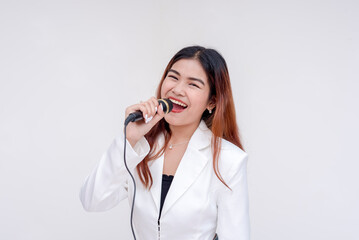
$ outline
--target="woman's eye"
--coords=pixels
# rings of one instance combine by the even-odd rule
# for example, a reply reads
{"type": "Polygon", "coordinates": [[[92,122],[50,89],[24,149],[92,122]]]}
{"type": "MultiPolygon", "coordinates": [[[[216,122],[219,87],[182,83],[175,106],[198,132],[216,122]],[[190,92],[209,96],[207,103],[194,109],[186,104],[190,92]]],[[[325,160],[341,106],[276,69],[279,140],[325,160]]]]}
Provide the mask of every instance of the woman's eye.
{"type": "Polygon", "coordinates": [[[170,75],[168,77],[173,79],[178,80],[178,78],[174,76],[170,75]]]}
{"type": "Polygon", "coordinates": [[[193,83],[190,83],[191,86],[195,86],[195,87],[199,88],[199,86],[193,83]]]}

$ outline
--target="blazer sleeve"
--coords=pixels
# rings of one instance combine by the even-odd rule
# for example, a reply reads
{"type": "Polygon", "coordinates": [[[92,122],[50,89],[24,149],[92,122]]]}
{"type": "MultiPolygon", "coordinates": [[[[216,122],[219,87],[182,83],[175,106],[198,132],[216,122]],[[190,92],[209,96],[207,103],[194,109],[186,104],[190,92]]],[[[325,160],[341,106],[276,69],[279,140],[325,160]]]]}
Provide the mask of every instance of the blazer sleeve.
{"type": "MultiPolygon", "coordinates": [[[[114,207],[122,200],[127,197],[128,184],[128,180],[131,180],[124,163],[124,138],[123,134],[114,139],[107,151],[103,154],[101,159],[97,165],[87,177],[80,190],[80,199],[84,209],[87,211],[105,211],[114,207]]],[[[149,153],[150,147],[146,139],[143,136],[132,149],[130,144],[126,139],[126,157],[127,165],[133,175],[134,175],[136,166],[143,160],[145,156],[149,153]]]]}
{"type": "Polygon", "coordinates": [[[249,204],[248,196],[247,175],[247,169],[248,153],[243,154],[240,161],[234,164],[230,171],[230,177],[227,184],[232,190],[232,191],[225,186],[220,190],[217,202],[218,211],[217,226],[217,235],[220,240],[249,240],[250,238],[249,204]]]}

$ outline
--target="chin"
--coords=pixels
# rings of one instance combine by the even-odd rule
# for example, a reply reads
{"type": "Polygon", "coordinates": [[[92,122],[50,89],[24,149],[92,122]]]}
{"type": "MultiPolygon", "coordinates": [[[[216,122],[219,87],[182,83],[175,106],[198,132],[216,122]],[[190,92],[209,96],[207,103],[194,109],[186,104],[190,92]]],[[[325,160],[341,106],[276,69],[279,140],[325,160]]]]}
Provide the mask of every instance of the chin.
{"type": "Polygon", "coordinates": [[[170,125],[179,126],[179,125],[183,125],[184,120],[183,122],[183,120],[169,115],[165,115],[164,118],[166,122],[170,125]]]}
{"type": "Polygon", "coordinates": [[[181,118],[174,116],[169,115],[165,115],[164,118],[166,122],[170,125],[175,126],[189,126],[198,122],[199,124],[200,120],[200,118],[198,121],[194,119],[185,118],[181,118]]]}

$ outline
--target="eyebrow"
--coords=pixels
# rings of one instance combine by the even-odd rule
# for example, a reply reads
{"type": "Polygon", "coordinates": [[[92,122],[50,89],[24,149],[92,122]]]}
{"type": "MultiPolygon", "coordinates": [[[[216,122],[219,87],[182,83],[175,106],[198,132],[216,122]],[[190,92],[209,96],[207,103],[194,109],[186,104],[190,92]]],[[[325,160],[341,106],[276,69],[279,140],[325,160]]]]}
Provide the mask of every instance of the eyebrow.
{"type": "MultiPolygon", "coordinates": [[[[187,78],[194,81],[197,81],[201,83],[203,85],[205,85],[204,81],[200,79],[192,77],[187,78]]],[[[182,75],[177,71],[172,69],[171,69],[167,72],[172,72],[180,76],[182,75]]]]}

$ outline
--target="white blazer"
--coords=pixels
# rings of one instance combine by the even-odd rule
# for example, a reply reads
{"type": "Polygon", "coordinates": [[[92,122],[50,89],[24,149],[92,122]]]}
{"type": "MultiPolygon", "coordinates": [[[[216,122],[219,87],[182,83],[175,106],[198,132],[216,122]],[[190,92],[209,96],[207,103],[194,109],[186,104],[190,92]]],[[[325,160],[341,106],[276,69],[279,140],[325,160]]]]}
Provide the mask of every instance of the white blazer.
{"type": "MultiPolygon", "coordinates": [[[[153,184],[150,190],[146,189],[141,182],[135,169],[138,163],[142,161],[149,152],[150,148],[148,142],[144,137],[132,148],[128,141],[126,149],[127,165],[135,177],[137,187],[133,218],[136,237],[140,240],[212,240],[217,232],[219,240],[249,240],[250,233],[247,177],[246,173],[248,154],[226,140],[222,140],[222,146],[219,161],[219,170],[224,180],[232,190],[228,189],[223,183],[219,181],[213,170],[211,146],[212,133],[202,120],[192,136],[185,153],[178,167],[174,178],[163,205],[160,221],[160,230],[158,230],[158,219],[160,206],[163,165],[164,159],[163,155],[157,159],[150,162],[149,166],[153,179],[153,184]]],[[[85,210],[90,211],[104,211],[115,207],[119,202],[127,197],[131,206],[133,194],[133,183],[124,165],[123,156],[124,136],[117,136],[96,167],[85,180],[80,192],[80,198],[85,210]]],[[[164,138],[161,134],[158,140],[158,148],[164,145],[164,138]]]]}

